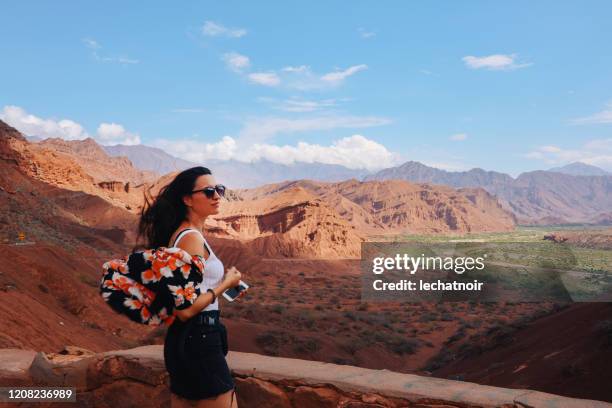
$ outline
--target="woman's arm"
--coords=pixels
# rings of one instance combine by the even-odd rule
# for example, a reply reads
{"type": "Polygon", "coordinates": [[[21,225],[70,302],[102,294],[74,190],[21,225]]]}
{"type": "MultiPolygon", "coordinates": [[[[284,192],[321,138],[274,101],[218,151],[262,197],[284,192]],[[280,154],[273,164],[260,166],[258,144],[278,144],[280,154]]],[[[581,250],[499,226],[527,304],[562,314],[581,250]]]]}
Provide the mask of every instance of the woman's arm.
{"type": "MultiPolygon", "coordinates": [[[[207,291],[207,292],[200,294],[194,303],[190,306],[184,309],[176,311],[176,316],[182,321],[188,320],[199,313],[210,304],[213,302],[213,295],[207,291]]],[[[227,281],[225,280],[218,286],[212,289],[217,297],[222,296],[220,295],[231,286],[227,286],[227,281]]]]}
{"type": "MultiPolygon", "coordinates": [[[[213,302],[213,296],[209,291],[200,294],[192,305],[182,310],[176,310],[176,315],[181,321],[185,321],[196,315],[213,302]]],[[[198,255],[204,257],[204,242],[200,234],[191,233],[184,236],[180,241],[178,247],[184,250],[193,256],[198,255]]],[[[237,285],[241,278],[241,274],[237,269],[232,267],[225,274],[224,279],[220,285],[212,289],[217,297],[221,296],[224,291],[232,287],[237,285]]]]}

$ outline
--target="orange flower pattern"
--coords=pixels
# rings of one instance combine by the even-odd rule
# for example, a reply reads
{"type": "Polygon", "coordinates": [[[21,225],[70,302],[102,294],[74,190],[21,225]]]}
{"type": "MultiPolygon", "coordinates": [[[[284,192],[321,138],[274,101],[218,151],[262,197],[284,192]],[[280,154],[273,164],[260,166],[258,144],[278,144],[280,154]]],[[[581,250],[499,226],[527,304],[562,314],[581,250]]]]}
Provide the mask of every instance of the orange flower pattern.
{"type": "Polygon", "coordinates": [[[200,256],[192,256],[180,248],[161,248],[136,252],[121,259],[113,259],[103,264],[103,274],[100,284],[100,291],[103,298],[114,310],[129,317],[133,321],[154,326],[159,325],[171,325],[175,319],[175,311],[185,308],[193,304],[199,295],[198,285],[202,279],[204,263],[200,256]]]}

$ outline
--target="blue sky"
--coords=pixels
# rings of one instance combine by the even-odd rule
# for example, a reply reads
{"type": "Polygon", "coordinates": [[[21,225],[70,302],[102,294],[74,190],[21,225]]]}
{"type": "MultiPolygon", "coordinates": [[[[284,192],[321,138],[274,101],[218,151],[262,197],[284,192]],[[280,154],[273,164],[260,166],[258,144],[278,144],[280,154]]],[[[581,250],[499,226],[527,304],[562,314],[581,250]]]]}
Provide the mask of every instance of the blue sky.
{"type": "Polygon", "coordinates": [[[264,158],[279,162],[318,161],[374,169],[413,160],[451,170],[466,170],[475,166],[514,174],[580,160],[612,171],[612,24],[612,3],[605,1],[523,1],[503,2],[480,1],[314,2],[179,2],[76,2],[21,1],[4,4],[0,38],[0,117],[27,134],[77,139],[90,136],[105,144],[140,143],[161,147],[173,154],[204,163],[210,157],[249,160],[264,158]]]}

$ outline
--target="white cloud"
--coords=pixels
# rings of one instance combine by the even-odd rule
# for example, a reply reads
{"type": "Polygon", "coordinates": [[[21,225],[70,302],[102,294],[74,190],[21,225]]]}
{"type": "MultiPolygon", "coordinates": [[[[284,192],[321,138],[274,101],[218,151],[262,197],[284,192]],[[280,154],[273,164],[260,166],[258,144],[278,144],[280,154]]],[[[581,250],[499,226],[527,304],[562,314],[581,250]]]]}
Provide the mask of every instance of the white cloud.
{"type": "Polygon", "coordinates": [[[555,165],[566,164],[577,161],[601,167],[608,169],[612,169],[612,138],[606,139],[595,139],[585,143],[582,147],[575,149],[565,149],[558,146],[541,146],[534,150],[525,154],[524,157],[531,159],[541,160],[550,165],[555,165]]]}
{"type": "Polygon", "coordinates": [[[245,140],[254,143],[259,142],[273,137],[279,134],[285,134],[312,131],[320,131],[344,128],[364,128],[385,125],[391,123],[390,119],[382,117],[366,116],[350,116],[328,115],[318,117],[297,119],[273,117],[257,118],[247,121],[239,134],[240,140],[245,140]]]}
{"type": "Polygon", "coordinates": [[[301,73],[310,71],[310,67],[306,65],[302,65],[300,66],[287,66],[281,69],[284,72],[301,73]]]}
{"type": "Polygon", "coordinates": [[[311,70],[310,66],[304,65],[293,67],[292,66],[284,67],[281,71],[283,74],[283,82],[287,88],[301,91],[324,90],[334,88],[342,84],[346,78],[360,71],[367,69],[367,64],[360,64],[348,68],[344,70],[338,70],[324,74],[319,74],[315,73],[311,70]]]}
{"type": "Polygon", "coordinates": [[[550,153],[558,153],[562,151],[562,149],[556,146],[550,145],[545,146],[540,147],[541,152],[550,153]]]}
{"type": "Polygon", "coordinates": [[[12,126],[27,136],[37,136],[43,138],[60,138],[66,140],[80,140],[92,137],[102,144],[140,144],[140,138],[138,134],[129,132],[121,125],[114,123],[103,123],[98,127],[96,135],[91,135],[85,130],[83,126],[76,122],[68,119],[54,120],[56,119],[44,119],[28,113],[20,107],[8,105],[4,107],[0,115],[0,119],[12,126]]]}
{"type": "Polygon", "coordinates": [[[250,60],[248,57],[235,52],[225,53],[222,58],[228,68],[233,71],[239,73],[246,69],[250,68],[250,60]]]}
{"type": "Polygon", "coordinates": [[[580,118],[573,119],[570,123],[577,124],[605,124],[612,123],[612,102],[608,102],[605,107],[603,111],[596,113],[592,115],[580,118]]]}
{"type": "Polygon", "coordinates": [[[91,38],[84,38],[82,40],[86,47],[91,50],[91,55],[94,60],[105,63],[133,64],[138,64],[140,61],[136,59],[125,56],[108,56],[102,55],[97,51],[103,48],[97,41],[91,38]]]}
{"type": "Polygon", "coordinates": [[[311,100],[307,100],[294,97],[280,101],[272,98],[259,98],[258,101],[270,104],[275,109],[287,112],[311,112],[337,106],[337,99],[311,100]]]}
{"type": "Polygon", "coordinates": [[[140,144],[140,138],[138,134],[128,132],[122,125],[114,123],[101,123],[97,130],[97,135],[96,139],[102,144],[107,145],[121,144],[126,145],[136,145],[140,144]]]}
{"type": "MultiPolygon", "coordinates": [[[[278,70],[271,70],[263,72],[252,72],[245,75],[250,82],[255,84],[274,87],[281,86],[288,89],[294,89],[302,91],[319,90],[323,90],[333,88],[343,83],[346,78],[368,68],[366,64],[359,64],[348,68],[344,70],[338,70],[321,75],[314,73],[308,65],[292,66],[286,66],[278,70]]],[[[236,58],[240,54],[234,55],[225,54],[224,59],[229,68],[240,74],[250,66],[250,60],[245,56],[246,60],[236,58]],[[238,68],[237,65],[243,65],[238,68]]]]}
{"type": "Polygon", "coordinates": [[[339,83],[343,81],[348,77],[360,71],[365,70],[368,68],[365,64],[358,65],[352,66],[344,70],[337,71],[325,74],[321,78],[321,80],[326,81],[332,83],[339,83]]]}
{"type": "Polygon", "coordinates": [[[108,62],[117,62],[121,64],[138,64],[140,61],[137,59],[130,58],[126,57],[117,57],[115,58],[105,58],[104,60],[108,62]]]}
{"type": "Polygon", "coordinates": [[[399,156],[387,150],[385,146],[358,134],[335,141],[329,146],[299,142],[295,146],[287,145],[280,146],[267,144],[255,144],[252,148],[248,149],[246,157],[250,161],[265,159],[278,163],[287,164],[292,164],[296,162],[336,164],[355,169],[360,168],[374,170],[395,165],[399,160],[399,156]]]}
{"type": "Polygon", "coordinates": [[[93,49],[97,49],[101,48],[99,44],[93,39],[89,38],[85,38],[82,40],[88,48],[93,49]]]}
{"type": "Polygon", "coordinates": [[[160,139],[153,142],[154,146],[161,148],[175,156],[198,163],[202,163],[209,159],[227,160],[232,159],[244,162],[251,162],[265,160],[288,165],[298,162],[336,164],[352,168],[363,168],[374,170],[397,164],[399,160],[399,155],[389,151],[382,145],[361,135],[354,135],[334,141],[328,146],[303,142],[299,142],[295,145],[251,144],[243,144],[229,136],[224,136],[220,141],[209,143],[186,139],[178,140],[170,140],[160,139]]]}
{"type": "Polygon", "coordinates": [[[61,138],[67,140],[80,140],[89,137],[86,131],[80,124],[68,119],[57,120],[49,119],[43,119],[28,113],[23,109],[19,107],[10,105],[4,107],[2,113],[0,113],[0,119],[18,130],[22,133],[29,136],[37,136],[43,138],[61,138]]]}
{"type": "Polygon", "coordinates": [[[376,32],[367,30],[363,28],[359,28],[358,31],[359,35],[364,39],[368,39],[373,37],[376,36],[376,32]]]}
{"type": "Polygon", "coordinates": [[[500,70],[511,70],[528,67],[533,63],[521,63],[517,62],[518,54],[495,54],[487,56],[480,57],[472,56],[466,56],[461,58],[468,68],[475,69],[500,70]]]}
{"type": "Polygon", "coordinates": [[[464,133],[457,133],[459,134],[455,134],[451,135],[449,139],[452,141],[463,141],[467,139],[468,137],[468,135],[464,133]]]}
{"type": "Polygon", "coordinates": [[[287,88],[302,91],[308,91],[318,89],[323,89],[330,88],[330,84],[321,80],[319,75],[314,74],[309,66],[305,65],[299,66],[289,66],[282,68],[281,73],[283,78],[283,82],[287,88]]]}
{"type": "Polygon", "coordinates": [[[203,35],[208,36],[215,37],[220,36],[232,38],[238,38],[242,37],[247,34],[247,30],[240,28],[230,28],[226,27],[221,24],[211,21],[206,21],[202,27],[201,31],[203,35]]]}
{"type": "Polygon", "coordinates": [[[277,86],[281,83],[281,80],[277,74],[273,72],[257,72],[248,74],[248,79],[252,82],[261,85],[274,87],[277,86]]]}
{"type": "Polygon", "coordinates": [[[208,159],[213,159],[228,160],[237,157],[237,143],[231,136],[224,136],[221,140],[215,143],[208,143],[195,140],[185,139],[170,140],[164,139],[157,139],[151,145],[158,147],[175,156],[197,163],[201,163],[208,159]]]}
{"type": "MultiPolygon", "coordinates": [[[[187,139],[157,139],[152,144],[178,157],[197,162],[212,158],[224,160],[232,159],[244,161],[253,161],[265,159],[278,163],[315,162],[344,165],[350,168],[365,168],[373,170],[397,164],[400,156],[387,150],[384,146],[361,135],[355,135],[337,140],[328,146],[299,141],[296,145],[277,145],[265,143],[265,140],[278,134],[345,128],[361,128],[384,125],[390,123],[390,119],[377,117],[337,116],[329,115],[305,119],[269,118],[252,119],[245,124],[237,139],[226,135],[217,142],[209,143],[187,139]]],[[[39,118],[16,106],[5,106],[0,113],[0,119],[29,136],[50,137],[58,137],[68,140],[83,139],[90,136],[80,124],[68,119],[56,120],[39,118]]],[[[94,138],[101,144],[106,145],[121,144],[132,145],[140,143],[140,136],[125,129],[123,125],[111,122],[99,124],[94,138]]],[[[295,101],[298,107],[304,101],[295,101]]]]}
{"type": "Polygon", "coordinates": [[[612,138],[607,138],[609,139],[595,139],[590,141],[585,144],[585,149],[596,151],[612,153],[612,138]]]}

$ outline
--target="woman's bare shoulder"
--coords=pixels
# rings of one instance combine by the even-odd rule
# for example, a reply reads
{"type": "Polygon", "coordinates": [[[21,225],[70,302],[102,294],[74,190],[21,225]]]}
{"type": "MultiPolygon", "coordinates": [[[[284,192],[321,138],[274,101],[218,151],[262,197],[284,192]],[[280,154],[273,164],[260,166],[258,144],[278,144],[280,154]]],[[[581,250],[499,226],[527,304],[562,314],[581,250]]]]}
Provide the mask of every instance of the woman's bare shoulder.
{"type": "Polygon", "coordinates": [[[204,249],[204,240],[201,234],[196,231],[184,235],[176,246],[184,250],[192,255],[200,255],[206,257],[204,249]]]}

